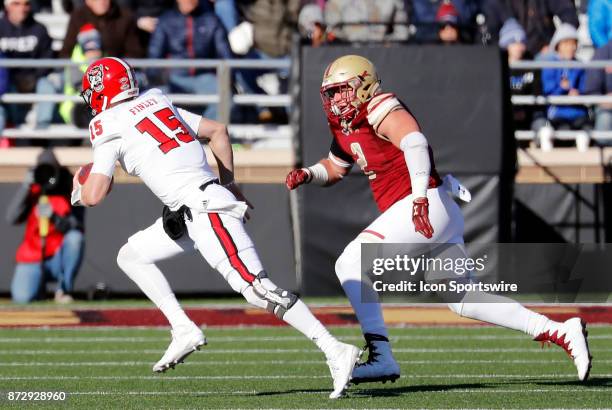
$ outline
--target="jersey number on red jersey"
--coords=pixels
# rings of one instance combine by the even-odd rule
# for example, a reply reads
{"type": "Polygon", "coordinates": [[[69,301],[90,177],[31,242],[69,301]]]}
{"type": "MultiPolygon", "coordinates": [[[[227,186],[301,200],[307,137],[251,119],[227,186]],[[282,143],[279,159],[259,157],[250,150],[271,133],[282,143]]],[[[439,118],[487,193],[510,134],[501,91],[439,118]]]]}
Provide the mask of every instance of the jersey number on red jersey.
{"type": "Polygon", "coordinates": [[[179,146],[177,139],[182,142],[187,143],[191,142],[195,140],[190,134],[187,129],[175,115],[173,111],[169,108],[164,108],[154,113],[154,116],[164,124],[170,132],[165,132],[161,129],[148,117],[143,118],[135,127],[142,134],[146,133],[160,143],[158,147],[165,154],[179,146]]]}
{"type": "Polygon", "coordinates": [[[357,156],[356,162],[360,167],[366,176],[370,179],[375,179],[377,174],[373,171],[368,169],[367,168],[368,163],[363,150],[361,146],[358,142],[352,142],[350,146],[352,153],[357,156]]]}

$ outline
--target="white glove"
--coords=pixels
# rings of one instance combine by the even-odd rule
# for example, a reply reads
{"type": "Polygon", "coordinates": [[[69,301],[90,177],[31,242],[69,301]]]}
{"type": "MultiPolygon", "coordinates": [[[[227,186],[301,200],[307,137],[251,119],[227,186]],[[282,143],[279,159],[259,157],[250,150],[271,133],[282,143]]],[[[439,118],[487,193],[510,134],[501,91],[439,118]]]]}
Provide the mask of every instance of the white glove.
{"type": "Polygon", "coordinates": [[[81,190],[82,186],[80,184],[76,184],[74,189],[71,194],[71,202],[72,206],[83,206],[83,205],[81,201],[81,190]]]}
{"type": "Polygon", "coordinates": [[[471,200],[471,194],[468,189],[459,182],[455,177],[448,173],[443,179],[443,186],[449,193],[458,198],[464,202],[469,203],[471,200]]]}

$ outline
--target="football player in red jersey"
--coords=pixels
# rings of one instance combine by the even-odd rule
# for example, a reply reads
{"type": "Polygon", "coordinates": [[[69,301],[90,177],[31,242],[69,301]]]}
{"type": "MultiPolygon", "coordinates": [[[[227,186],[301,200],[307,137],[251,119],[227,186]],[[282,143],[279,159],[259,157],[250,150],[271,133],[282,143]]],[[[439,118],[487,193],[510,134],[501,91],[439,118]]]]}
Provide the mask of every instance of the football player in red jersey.
{"type": "MultiPolygon", "coordinates": [[[[369,179],[374,198],[382,214],[348,244],[336,262],[335,270],[361,325],[369,352],[368,359],[354,368],[352,378],[353,383],[394,380],[400,376],[400,368],[393,356],[379,303],[363,303],[362,292],[370,292],[364,300],[377,300],[375,291],[368,285],[362,283],[360,261],[361,243],[463,244],[464,221],[460,208],[450,196],[436,171],[432,151],[416,120],[394,94],[383,92],[374,65],[364,57],[348,54],[332,62],[325,71],[321,88],[323,104],[333,138],[328,157],[309,167],[293,170],[287,175],[286,185],[291,190],[306,182],[327,187],[338,182],[347,174],[354,163],[358,164],[369,179]]],[[[563,323],[555,322],[505,297],[485,294],[487,303],[466,302],[465,298],[457,303],[449,303],[449,308],[459,315],[525,332],[538,341],[551,341],[564,348],[572,356],[580,380],[586,380],[591,366],[591,359],[586,338],[586,325],[577,317],[563,323]]],[[[469,197],[469,192],[459,189],[458,197],[469,197]]]]}

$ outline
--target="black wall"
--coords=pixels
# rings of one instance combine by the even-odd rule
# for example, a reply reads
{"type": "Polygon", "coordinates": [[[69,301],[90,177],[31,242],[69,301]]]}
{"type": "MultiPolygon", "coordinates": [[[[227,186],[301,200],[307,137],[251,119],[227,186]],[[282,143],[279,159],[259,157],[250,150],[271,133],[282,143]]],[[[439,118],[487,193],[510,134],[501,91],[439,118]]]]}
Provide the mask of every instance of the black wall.
{"type": "MultiPolygon", "coordinates": [[[[98,282],[105,282],[112,291],[120,293],[138,292],[137,288],[130,279],[125,276],[116,264],[116,256],[119,249],[133,233],[150,225],[161,215],[162,205],[143,184],[115,184],[112,194],[99,206],[86,210],[86,247],[85,258],[75,284],[77,291],[86,291],[98,282]]],[[[284,185],[272,184],[243,185],[243,191],[256,208],[250,211],[252,219],[245,225],[255,244],[264,265],[270,276],[279,286],[289,289],[297,288],[288,194],[284,185]]],[[[185,293],[228,293],[232,292],[220,275],[209,267],[199,253],[196,252],[159,264],[175,291],[185,293]]],[[[11,198],[19,184],[0,184],[0,286],[0,292],[8,292],[14,268],[14,257],[15,251],[23,236],[24,226],[8,226],[3,215],[11,198]]]]}
{"type": "MultiPolygon", "coordinates": [[[[326,156],[329,150],[331,137],[321,105],[319,90],[324,69],[333,59],[346,54],[360,54],[370,59],[376,65],[384,90],[396,93],[410,109],[418,120],[434,151],[436,166],[441,175],[452,173],[472,191],[473,199],[471,203],[463,206],[466,223],[466,241],[494,242],[510,240],[512,196],[516,152],[514,138],[508,124],[508,101],[504,79],[506,69],[502,55],[494,48],[470,47],[405,46],[401,47],[341,47],[317,48],[303,47],[301,57],[301,134],[299,155],[304,165],[309,165],[326,156]]],[[[340,291],[334,272],[334,261],[348,242],[377,217],[378,213],[369,190],[368,181],[356,165],[350,175],[332,188],[307,187],[299,193],[300,224],[302,232],[302,290],[309,294],[330,294],[340,291]]]]}

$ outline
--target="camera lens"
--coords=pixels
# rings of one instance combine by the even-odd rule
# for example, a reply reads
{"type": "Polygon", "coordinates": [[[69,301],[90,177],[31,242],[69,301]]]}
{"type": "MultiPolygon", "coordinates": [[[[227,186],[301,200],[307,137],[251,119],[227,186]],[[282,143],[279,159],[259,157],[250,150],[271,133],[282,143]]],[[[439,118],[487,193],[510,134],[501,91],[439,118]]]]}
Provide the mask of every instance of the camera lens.
{"type": "Polygon", "coordinates": [[[45,189],[49,189],[53,187],[57,184],[58,174],[57,168],[52,165],[48,164],[41,164],[36,167],[34,171],[34,181],[40,185],[45,189]]]}

